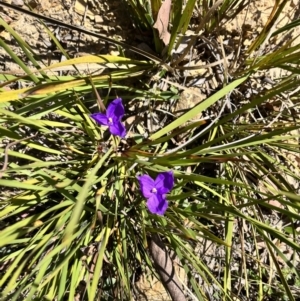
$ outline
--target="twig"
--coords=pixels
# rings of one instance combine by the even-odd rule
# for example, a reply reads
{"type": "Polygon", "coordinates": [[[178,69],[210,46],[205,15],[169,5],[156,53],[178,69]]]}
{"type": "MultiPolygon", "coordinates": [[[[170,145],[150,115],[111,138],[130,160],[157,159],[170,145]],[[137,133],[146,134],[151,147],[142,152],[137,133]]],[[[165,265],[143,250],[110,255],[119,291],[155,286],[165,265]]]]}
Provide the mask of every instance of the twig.
{"type": "Polygon", "coordinates": [[[102,100],[97,90],[94,85],[93,80],[92,82],[92,78],[89,77],[90,82],[94,91],[96,98],[98,104],[99,110],[105,112],[106,110],[106,109],[102,100]]]}
{"type": "Polygon", "coordinates": [[[32,138],[38,135],[36,134],[34,135],[29,137],[23,138],[19,140],[12,142],[8,144],[7,145],[5,148],[4,157],[4,161],[3,166],[0,172],[0,179],[1,179],[3,175],[5,170],[7,169],[8,163],[8,154],[9,148],[19,143],[32,138]]]}
{"type": "Polygon", "coordinates": [[[183,287],[179,280],[177,276],[171,259],[162,240],[161,239],[158,234],[154,234],[151,239],[149,244],[150,252],[152,256],[154,263],[156,269],[160,277],[163,284],[168,291],[173,301],[185,301],[186,299],[185,295],[183,291],[183,287]]]}

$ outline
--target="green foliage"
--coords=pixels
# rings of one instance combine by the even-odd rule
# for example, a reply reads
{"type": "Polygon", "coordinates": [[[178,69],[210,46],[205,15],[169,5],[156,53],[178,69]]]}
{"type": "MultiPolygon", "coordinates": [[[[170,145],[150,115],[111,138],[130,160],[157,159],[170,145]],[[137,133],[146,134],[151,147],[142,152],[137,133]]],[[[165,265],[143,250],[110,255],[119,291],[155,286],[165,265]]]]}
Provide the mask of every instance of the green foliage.
{"type": "MultiPolygon", "coordinates": [[[[286,40],[273,51],[262,53],[259,48],[270,39],[268,32],[278,18],[287,1],[277,2],[267,24],[230,71],[224,70],[224,79],[211,95],[179,117],[167,117],[161,128],[151,132],[148,127],[152,114],[165,111],[169,104],[178,98],[178,89],[187,89],[174,81],[167,81],[172,86],[165,92],[157,87],[168,76],[176,79],[176,73],[189,69],[181,65],[182,59],[171,56],[189,27],[193,14],[197,11],[201,20],[195,32],[208,37],[218,34],[220,26],[233,19],[250,1],[200,1],[173,1],[170,20],[172,24],[170,42],[167,49],[165,65],[150,61],[107,55],[72,58],[46,67],[37,59],[32,50],[2,18],[1,25],[9,31],[35,69],[30,69],[0,37],[0,44],[25,73],[24,77],[1,73],[0,126],[3,165],[0,174],[0,185],[2,190],[0,218],[1,222],[0,242],[1,294],[2,300],[74,300],[74,296],[91,300],[131,300],[134,296],[134,280],[138,268],[158,276],[148,249],[153,234],[159,234],[170,251],[174,251],[186,274],[187,294],[197,300],[209,300],[207,287],[212,287],[215,300],[262,300],[266,297],[294,300],[299,286],[299,267],[296,262],[296,256],[300,251],[297,224],[299,218],[300,198],[290,179],[299,184],[299,166],[285,154],[292,153],[299,160],[299,116],[295,113],[299,104],[299,82],[297,69],[299,48],[287,34],[299,23],[287,25],[273,33],[273,37],[284,32],[286,40]],[[127,112],[133,112],[135,120],[129,131],[131,136],[125,142],[110,135],[89,118],[96,103],[95,88],[106,96],[102,102],[107,103],[117,95],[123,98],[127,112]],[[138,174],[154,175],[171,169],[175,171],[175,187],[169,197],[169,208],[164,217],[150,214],[141,195],[136,178],[138,174]],[[271,89],[263,89],[246,101],[243,93],[262,70],[267,71],[274,67],[289,70],[289,74],[278,79],[271,89]],[[97,62],[103,71],[96,75],[75,73],[66,77],[50,74],[57,68],[97,62]],[[279,113],[275,109],[261,117],[261,111],[273,101],[283,102],[286,95],[290,106],[284,105],[279,113]],[[209,242],[213,246],[217,268],[209,264],[210,255],[200,252],[209,242]],[[210,118],[193,121],[194,116],[214,111],[210,118]],[[274,228],[271,215],[280,216],[281,224],[274,228]],[[8,90],[3,87],[21,82],[23,88],[8,90]],[[144,100],[151,101],[145,112],[132,110],[141,108],[144,100]],[[231,95],[238,99],[234,109],[228,109],[231,95]],[[282,243],[292,254],[291,258],[279,248],[282,243]],[[173,141],[178,137],[186,136],[178,145],[173,141]],[[254,255],[245,247],[250,244],[254,247],[254,255]],[[295,280],[294,286],[289,283],[292,274],[295,280]],[[236,286],[243,279],[243,288],[236,286]],[[145,123],[140,116],[148,116],[145,123]]],[[[153,44],[159,54],[164,46],[153,26],[162,1],[129,1],[136,28],[153,31],[153,44]]],[[[183,52],[188,52],[192,46],[191,42],[183,52]]]]}

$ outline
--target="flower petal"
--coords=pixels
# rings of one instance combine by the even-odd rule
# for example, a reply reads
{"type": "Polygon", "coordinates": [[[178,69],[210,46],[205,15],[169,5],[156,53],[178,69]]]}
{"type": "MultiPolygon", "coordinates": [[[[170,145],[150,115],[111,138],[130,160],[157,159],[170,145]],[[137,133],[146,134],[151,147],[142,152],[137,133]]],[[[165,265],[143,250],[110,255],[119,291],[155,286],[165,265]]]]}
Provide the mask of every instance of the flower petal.
{"type": "Polygon", "coordinates": [[[119,121],[114,122],[112,125],[109,125],[109,129],[111,133],[112,134],[117,136],[121,136],[119,137],[124,138],[126,134],[126,130],[124,125],[119,121]]]}
{"type": "Polygon", "coordinates": [[[138,180],[140,184],[141,191],[144,197],[147,198],[151,197],[153,194],[151,190],[154,188],[154,180],[148,175],[143,175],[138,177],[138,180]]]}
{"type": "Polygon", "coordinates": [[[155,188],[156,188],[158,193],[162,195],[170,192],[172,189],[174,185],[174,175],[173,171],[169,171],[167,172],[163,172],[158,175],[155,180],[155,188]]]}
{"type": "Polygon", "coordinates": [[[168,201],[160,195],[158,194],[152,194],[152,196],[148,199],[147,204],[147,206],[150,212],[154,214],[163,215],[165,212],[168,206],[168,201]]]}
{"type": "Polygon", "coordinates": [[[113,118],[111,119],[120,121],[123,116],[124,116],[125,112],[124,107],[122,103],[122,99],[121,98],[117,98],[110,103],[107,108],[106,114],[108,118],[113,118]]]}
{"type": "Polygon", "coordinates": [[[95,114],[91,114],[90,117],[95,120],[98,124],[107,126],[108,124],[108,119],[106,115],[102,113],[93,113],[95,114]]]}

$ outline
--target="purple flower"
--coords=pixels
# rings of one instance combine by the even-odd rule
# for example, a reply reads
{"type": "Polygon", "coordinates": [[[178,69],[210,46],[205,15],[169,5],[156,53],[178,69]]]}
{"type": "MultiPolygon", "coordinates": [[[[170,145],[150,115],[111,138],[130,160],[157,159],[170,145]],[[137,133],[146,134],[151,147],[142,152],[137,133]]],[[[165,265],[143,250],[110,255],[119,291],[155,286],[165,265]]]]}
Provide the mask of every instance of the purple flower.
{"type": "Polygon", "coordinates": [[[155,214],[162,215],[164,214],[168,206],[168,202],[167,202],[165,194],[170,192],[174,185],[174,175],[172,170],[168,172],[163,172],[158,175],[154,181],[149,175],[143,175],[138,177],[142,194],[147,200],[147,206],[150,212],[155,214]]]}
{"type": "Polygon", "coordinates": [[[121,98],[118,98],[114,100],[108,105],[105,115],[104,113],[95,113],[90,115],[90,117],[94,119],[97,123],[101,125],[108,126],[111,133],[112,134],[124,138],[126,134],[126,130],[124,126],[121,121],[121,120],[125,113],[121,98]]]}

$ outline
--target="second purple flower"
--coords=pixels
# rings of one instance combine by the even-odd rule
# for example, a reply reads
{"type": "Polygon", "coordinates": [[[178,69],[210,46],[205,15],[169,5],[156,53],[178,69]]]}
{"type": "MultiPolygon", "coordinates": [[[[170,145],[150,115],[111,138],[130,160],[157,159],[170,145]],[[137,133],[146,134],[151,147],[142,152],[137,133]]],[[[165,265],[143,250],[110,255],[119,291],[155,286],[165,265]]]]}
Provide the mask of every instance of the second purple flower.
{"type": "Polygon", "coordinates": [[[174,175],[173,171],[163,172],[158,175],[154,181],[149,175],[143,175],[138,177],[142,194],[147,200],[147,206],[150,212],[154,214],[163,215],[168,207],[168,202],[166,199],[166,194],[170,192],[174,185],[174,175]]]}
{"type": "Polygon", "coordinates": [[[98,124],[106,126],[108,126],[111,133],[112,134],[116,136],[121,136],[119,137],[124,138],[126,134],[126,130],[124,125],[122,124],[121,120],[123,117],[125,113],[121,98],[117,98],[110,103],[107,108],[106,113],[95,113],[90,115],[91,118],[95,120],[98,124]]]}

